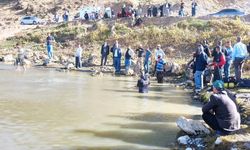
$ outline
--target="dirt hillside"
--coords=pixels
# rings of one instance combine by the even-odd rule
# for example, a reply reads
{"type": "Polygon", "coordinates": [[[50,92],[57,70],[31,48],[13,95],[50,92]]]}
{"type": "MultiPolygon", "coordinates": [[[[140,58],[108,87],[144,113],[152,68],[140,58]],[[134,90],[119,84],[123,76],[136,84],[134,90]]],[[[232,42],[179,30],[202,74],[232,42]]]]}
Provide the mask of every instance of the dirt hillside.
{"type": "MultiPolygon", "coordinates": [[[[120,0],[119,3],[115,0],[76,0],[72,1],[66,0],[41,0],[43,1],[35,0],[0,0],[0,13],[1,11],[0,20],[0,28],[1,32],[0,39],[1,40],[14,35],[19,32],[29,28],[35,28],[31,26],[21,26],[19,25],[21,17],[27,15],[35,15],[40,17],[45,20],[50,20],[53,16],[53,12],[58,11],[61,15],[64,8],[69,9],[71,18],[76,14],[81,7],[86,6],[100,6],[102,7],[107,6],[111,6],[116,8],[116,10],[119,9],[124,2],[129,2],[128,0],[120,0]]],[[[223,8],[238,8],[245,11],[249,14],[250,0],[206,0],[208,1],[201,0],[197,0],[198,4],[198,16],[206,16],[206,15],[217,11],[223,8]]],[[[143,5],[156,4],[160,4],[167,1],[165,0],[134,0],[130,2],[136,6],[140,3],[143,5]]],[[[168,2],[172,3],[174,12],[173,15],[177,15],[179,7],[179,0],[168,0],[168,2]]],[[[190,14],[191,8],[191,0],[184,0],[187,14],[190,14]]]]}

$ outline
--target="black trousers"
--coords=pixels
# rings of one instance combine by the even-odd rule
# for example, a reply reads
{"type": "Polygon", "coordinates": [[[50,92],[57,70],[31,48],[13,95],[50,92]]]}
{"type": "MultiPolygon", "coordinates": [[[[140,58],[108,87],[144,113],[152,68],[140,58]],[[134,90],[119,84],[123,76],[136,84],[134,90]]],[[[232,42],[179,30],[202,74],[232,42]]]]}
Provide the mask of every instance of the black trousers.
{"type": "Polygon", "coordinates": [[[107,60],[107,56],[105,55],[106,56],[102,56],[101,59],[101,66],[106,65],[107,60]]]}
{"type": "Polygon", "coordinates": [[[214,76],[213,81],[220,80],[222,80],[222,69],[218,67],[215,67],[214,72],[214,76]]]}
{"type": "Polygon", "coordinates": [[[229,134],[229,131],[226,131],[222,128],[220,126],[215,116],[216,115],[214,115],[209,112],[205,113],[203,113],[202,117],[205,122],[209,125],[209,128],[210,126],[213,130],[222,132],[224,134],[229,134]]]}
{"type": "Polygon", "coordinates": [[[157,71],[157,76],[156,74],[157,78],[158,83],[163,83],[164,72],[162,71],[157,71]]]}
{"type": "Polygon", "coordinates": [[[75,57],[75,67],[77,68],[81,68],[82,66],[81,61],[81,57],[75,57]]]}

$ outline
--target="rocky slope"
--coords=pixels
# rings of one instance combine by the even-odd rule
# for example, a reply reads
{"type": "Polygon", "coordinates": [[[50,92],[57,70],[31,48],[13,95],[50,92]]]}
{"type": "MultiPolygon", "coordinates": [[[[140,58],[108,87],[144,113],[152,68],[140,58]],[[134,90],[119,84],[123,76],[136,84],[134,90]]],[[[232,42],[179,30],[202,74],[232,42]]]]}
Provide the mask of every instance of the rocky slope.
{"type": "MultiPolygon", "coordinates": [[[[114,10],[119,10],[122,4],[125,0],[119,3],[115,0],[92,1],[90,0],[76,0],[72,1],[64,0],[45,0],[41,1],[35,0],[0,0],[0,13],[1,11],[0,20],[0,30],[3,32],[0,36],[0,40],[4,39],[8,37],[12,36],[21,31],[28,28],[32,28],[32,26],[24,27],[19,25],[19,21],[23,15],[36,15],[46,20],[52,19],[52,14],[56,9],[61,15],[65,7],[69,10],[72,18],[82,6],[99,6],[103,7],[109,5],[116,9],[114,10]]],[[[198,16],[204,16],[213,12],[215,12],[223,8],[239,8],[249,13],[250,1],[246,0],[210,0],[206,1],[202,0],[197,0],[198,4],[198,16]]],[[[148,5],[149,3],[154,4],[159,4],[167,1],[163,0],[136,0],[132,1],[126,0],[126,2],[132,3],[138,6],[139,2],[143,5],[148,5]]],[[[173,5],[174,14],[172,15],[177,15],[179,7],[179,0],[168,0],[169,3],[170,1],[173,5]]],[[[186,10],[187,14],[190,14],[191,5],[191,1],[184,1],[186,4],[186,10]]],[[[247,20],[249,20],[250,16],[247,20]]]]}

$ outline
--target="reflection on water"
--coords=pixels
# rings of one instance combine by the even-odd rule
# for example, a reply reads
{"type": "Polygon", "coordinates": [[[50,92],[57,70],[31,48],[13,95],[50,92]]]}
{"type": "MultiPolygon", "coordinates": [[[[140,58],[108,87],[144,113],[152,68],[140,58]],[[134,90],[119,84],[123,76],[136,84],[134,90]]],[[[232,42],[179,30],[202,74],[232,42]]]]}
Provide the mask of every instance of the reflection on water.
{"type": "Polygon", "coordinates": [[[136,84],[136,79],[132,78],[116,77],[106,75],[101,78],[95,78],[91,77],[86,73],[78,73],[74,72],[62,73],[51,70],[47,70],[31,69],[25,72],[16,72],[9,66],[0,65],[1,76],[0,81],[1,85],[0,88],[1,93],[0,98],[0,149],[3,150],[25,150],[30,149],[34,150],[67,149],[71,150],[88,149],[158,149],[168,149],[174,141],[178,130],[175,124],[177,117],[182,115],[190,118],[199,116],[200,112],[200,108],[196,106],[191,106],[191,101],[188,95],[185,91],[176,89],[167,84],[162,85],[152,82],[150,93],[144,95],[137,93],[136,84]]]}

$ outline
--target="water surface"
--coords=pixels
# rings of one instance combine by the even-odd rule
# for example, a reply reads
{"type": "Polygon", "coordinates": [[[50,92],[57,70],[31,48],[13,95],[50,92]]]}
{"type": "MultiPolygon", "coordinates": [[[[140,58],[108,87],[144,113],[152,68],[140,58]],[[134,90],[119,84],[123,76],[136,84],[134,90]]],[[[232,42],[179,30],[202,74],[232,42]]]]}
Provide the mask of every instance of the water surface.
{"type": "Polygon", "coordinates": [[[190,95],[185,91],[166,84],[159,85],[153,81],[150,88],[150,93],[146,94],[139,94],[135,88],[136,82],[135,78],[116,77],[108,75],[100,78],[90,76],[86,73],[72,72],[59,72],[54,70],[34,69],[30,69],[25,72],[17,72],[10,66],[0,65],[0,92],[0,150],[68,150],[91,149],[133,149],[137,150],[144,149],[169,149],[175,141],[176,135],[179,130],[176,126],[175,122],[178,117],[182,115],[190,117],[199,117],[200,113],[200,108],[191,103],[190,95]]]}

